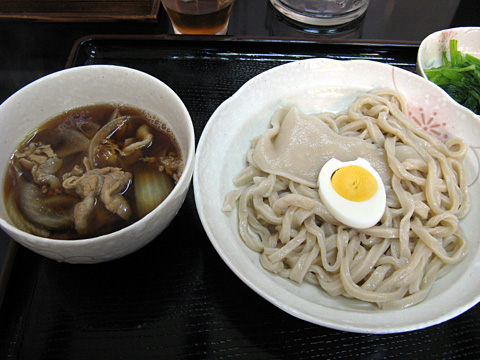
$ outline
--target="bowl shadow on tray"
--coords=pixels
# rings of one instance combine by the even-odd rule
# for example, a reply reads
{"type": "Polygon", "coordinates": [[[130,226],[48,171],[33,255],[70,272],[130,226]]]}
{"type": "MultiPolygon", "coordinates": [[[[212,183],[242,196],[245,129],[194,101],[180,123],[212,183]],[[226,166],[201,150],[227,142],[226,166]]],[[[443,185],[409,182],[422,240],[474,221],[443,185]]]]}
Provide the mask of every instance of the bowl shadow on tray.
{"type": "Polygon", "coordinates": [[[289,359],[296,358],[302,353],[306,356],[310,353],[322,354],[327,358],[338,356],[341,347],[344,358],[371,359],[373,355],[383,358],[390,354],[396,354],[392,349],[397,341],[398,335],[394,334],[382,335],[354,333],[344,332],[313,324],[299,319],[281,310],[258,295],[233,274],[224,263],[210,262],[205,265],[205,283],[211,283],[215,280],[224,293],[222,297],[215,296],[216,289],[208,287],[206,296],[212,299],[215,304],[215,311],[210,314],[212,322],[217,322],[223,324],[221,329],[204,334],[201,340],[197,337],[196,341],[203,341],[206,345],[206,350],[209,343],[231,342],[230,349],[226,345],[223,353],[233,355],[237,352],[245,353],[249,359],[289,359]],[[358,343],[362,343],[363,355],[358,353],[358,343]]]}
{"type": "MultiPolygon", "coordinates": [[[[474,308],[450,321],[424,329],[400,333],[382,334],[354,333],[332,329],[304,321],[284,312],[262,298],[242,282],[222,263],[213,262],[206,264],[205,280],[208,284],[215,280],[223,289],[224,295],[220,298],[211,293],[206,294],[215,301],[215,313],[211,313],[213,322],[218,321],[224,325],[219,332],[210,332],[204,335],[204,342],[212,343],[233,341],[237,347],[241,343],[241,348],[236,350],[248,355],[248,359],[288,359],[297,358],[301,353],[307,357],[313,353],[320,354],[326,358],[333,358],[365,360],[374,358],[383,359],[389,358],[400,359],[416,354],[420,356],[427,351],[434,357],[439,358],[466,341],[465,347],[474,348],[478,345],[473,338],[465,339],[465,332],[477,328],[470,320],[475,317],[468,313],[479,312],[479,308],[474,308]],[[464,326],[469,322],[470,330],[464,326]],[[225,327],[225,321],[230,325],[225,327]]],[[[230,350],[235,355],[235,350],[231,348],[224,351],[230,350]]]]}
{"type": "MultiPolygon", "coordinates": [[[[198,235],[202,228],[197,218],[191,189],[184,204],[170,225],[154,240],[138,251],[122,258],[103,263],[85,265],[62,263],[32,254],[39,259],[38,272],[32,284],[34,286],[32,306],[46,305],[46,308],[37,309],[39,314],[60,319],[67,314],[77,319],[77,324],[72,326],[92,326],[96,329],[126,329],[137,327],[139,320],[148,316],[152,322],[159,320],[165,322],[182,302],[196,278],[196,272],[202,261],[202,244],[198,235]],[[45,303],[45,298],[52,301],[45,303]],[[115,322],[114,328],[111,321],[115,322]]],[[[67,319],[52,322],[62,327],[68,323],[67,319]]]]}

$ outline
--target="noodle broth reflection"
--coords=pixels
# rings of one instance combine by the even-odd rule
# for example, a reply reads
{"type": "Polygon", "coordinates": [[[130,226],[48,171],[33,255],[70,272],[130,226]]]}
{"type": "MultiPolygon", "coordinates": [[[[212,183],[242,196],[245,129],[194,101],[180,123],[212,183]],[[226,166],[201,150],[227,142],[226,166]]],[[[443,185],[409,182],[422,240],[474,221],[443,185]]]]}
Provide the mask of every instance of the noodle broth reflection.
{"type": "Polygon", "coordinates": [[[19,147],[11,159],[4,184],[5,204],[10,217],[17,227],[36,235],[59,239],[73,239],[94,237],[118,230],[140,219],[161,203],[174,187],[183,170],[183,163],[179,147],[173,134],[162,121],[136,108],[106,104],[73,109],[52,119],[34,131],[19,147]]]}

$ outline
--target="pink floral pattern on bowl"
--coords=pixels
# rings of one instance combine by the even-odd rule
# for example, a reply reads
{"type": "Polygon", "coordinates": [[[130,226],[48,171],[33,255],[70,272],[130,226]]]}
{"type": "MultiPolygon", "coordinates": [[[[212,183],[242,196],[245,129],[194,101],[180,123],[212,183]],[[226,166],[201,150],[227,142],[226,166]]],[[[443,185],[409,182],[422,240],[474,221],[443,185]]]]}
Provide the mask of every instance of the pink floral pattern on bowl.
{"type": "Polygon", "coordinates": [[[410,117],[416,124],[425,131],[436,137],[440,140],[444,142],[449,139],[449,134],[444,130],[446,125],[447,125],[445,121],[439,122],[437,120],[438,113],[435,111],[427,114],[421,106],[418,110],[418,114],[414,114],[410,111],[409,113],[410,117]]]}
{"type": "MultiPolygon", "coordinates": [[[[454,118],[441,119],[439,109],[427,114],[421,109],[412,111],[411,118],[420,126],[443,141],[447,141],[450,137],[452,133],[457,134],[461,132],[460,136],[467,140],[470,147],[467,161],[470,163],[469,186],[473,186],[478,180],[480,176],[480,130],[478,124],[467,120],[461,120],[454,118]],[[457,131],[454,127],[458,127],[457,131]]],[[[458,43],[457,48],[464,53],[468,53],[480,58],[480,27],[459,27],[437,31],[425,38],[420,45],[417,58],[417,72],[422,76],[427,79],[424,70],[432,67],[436,67],[442,65],[442,58],[445,51],[449,57],[449,44],[451,39],[456,39],[458,43]]]]}
{"type": "Polygon", "coordinates": [[[465,135],[460,136],[465,139],[467,135],[471,135],[467,141],[469,145],[469,150],[466,161],[469,163],[468,184],[471,187],[480,179],[480,136],[475,136],[475,132],[480,135],[480,124],[471,124],[471,126],[466,126],[463,124],[459,124],[457,119],[446,119],[442,114],[441,109],[431,108],[433,109],[425,109],[421,106],[410,106],[409,115],[411,120],[424,130],[444,143],[454,137],[458,136],[456,129],[461,128],[465,135]],[[469,132],[472,134],[465,134],[469,132]]]}
{"type": "Polygon", "coordinates": [[[443,50],[445,51],[449,48],[448,45],[451,39],[455,39],[457,36],[458,31],[455,29],[448,29],[440,32],[439,40],[438,40],[441,45],[442,43],[443,50]]]}

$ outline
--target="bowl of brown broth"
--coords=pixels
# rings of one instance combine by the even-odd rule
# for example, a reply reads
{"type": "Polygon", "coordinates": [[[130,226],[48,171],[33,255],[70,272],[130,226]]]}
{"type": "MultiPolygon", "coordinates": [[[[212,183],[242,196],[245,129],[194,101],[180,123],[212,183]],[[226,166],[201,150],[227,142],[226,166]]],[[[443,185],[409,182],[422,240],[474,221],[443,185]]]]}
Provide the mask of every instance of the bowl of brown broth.
{"type": "Polygon", "coordinates": [[[192,178],[195,143],[193,125],[187,109],[177,94],[159,79],[137,70],[125,67],[106,65],[93,65],[67,69],[44,77],[22,88],[0,105],[0,123],[2,127],[0,159],[2,182],[0,205],[0,225],[7,234],[19,243],[39,254],[58,261],[74,263],[98,263],[119,258],[138,250],[158,236],[170,223],[183,203],[192,178]]]}

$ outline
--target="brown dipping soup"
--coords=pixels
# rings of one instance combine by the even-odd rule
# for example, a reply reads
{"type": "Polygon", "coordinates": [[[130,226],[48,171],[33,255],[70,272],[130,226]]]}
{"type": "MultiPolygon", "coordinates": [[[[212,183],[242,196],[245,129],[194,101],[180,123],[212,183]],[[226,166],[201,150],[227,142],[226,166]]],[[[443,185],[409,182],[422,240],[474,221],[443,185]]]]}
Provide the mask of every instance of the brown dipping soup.
{"type": "Polygon", "coordinates": [[[32,234],[57,239],[75,239],[95,237],[116,231],[133,223],[147,214],[162,202],[174,187],[183,170],[183,162],[179,146],[173,134],[164,122],[141,110],[123,105],[101,104],[72,109],[51,119],[28,136],[11,157],[4,185],[5,206],[11,219],[17,227],[32,234]]]}

